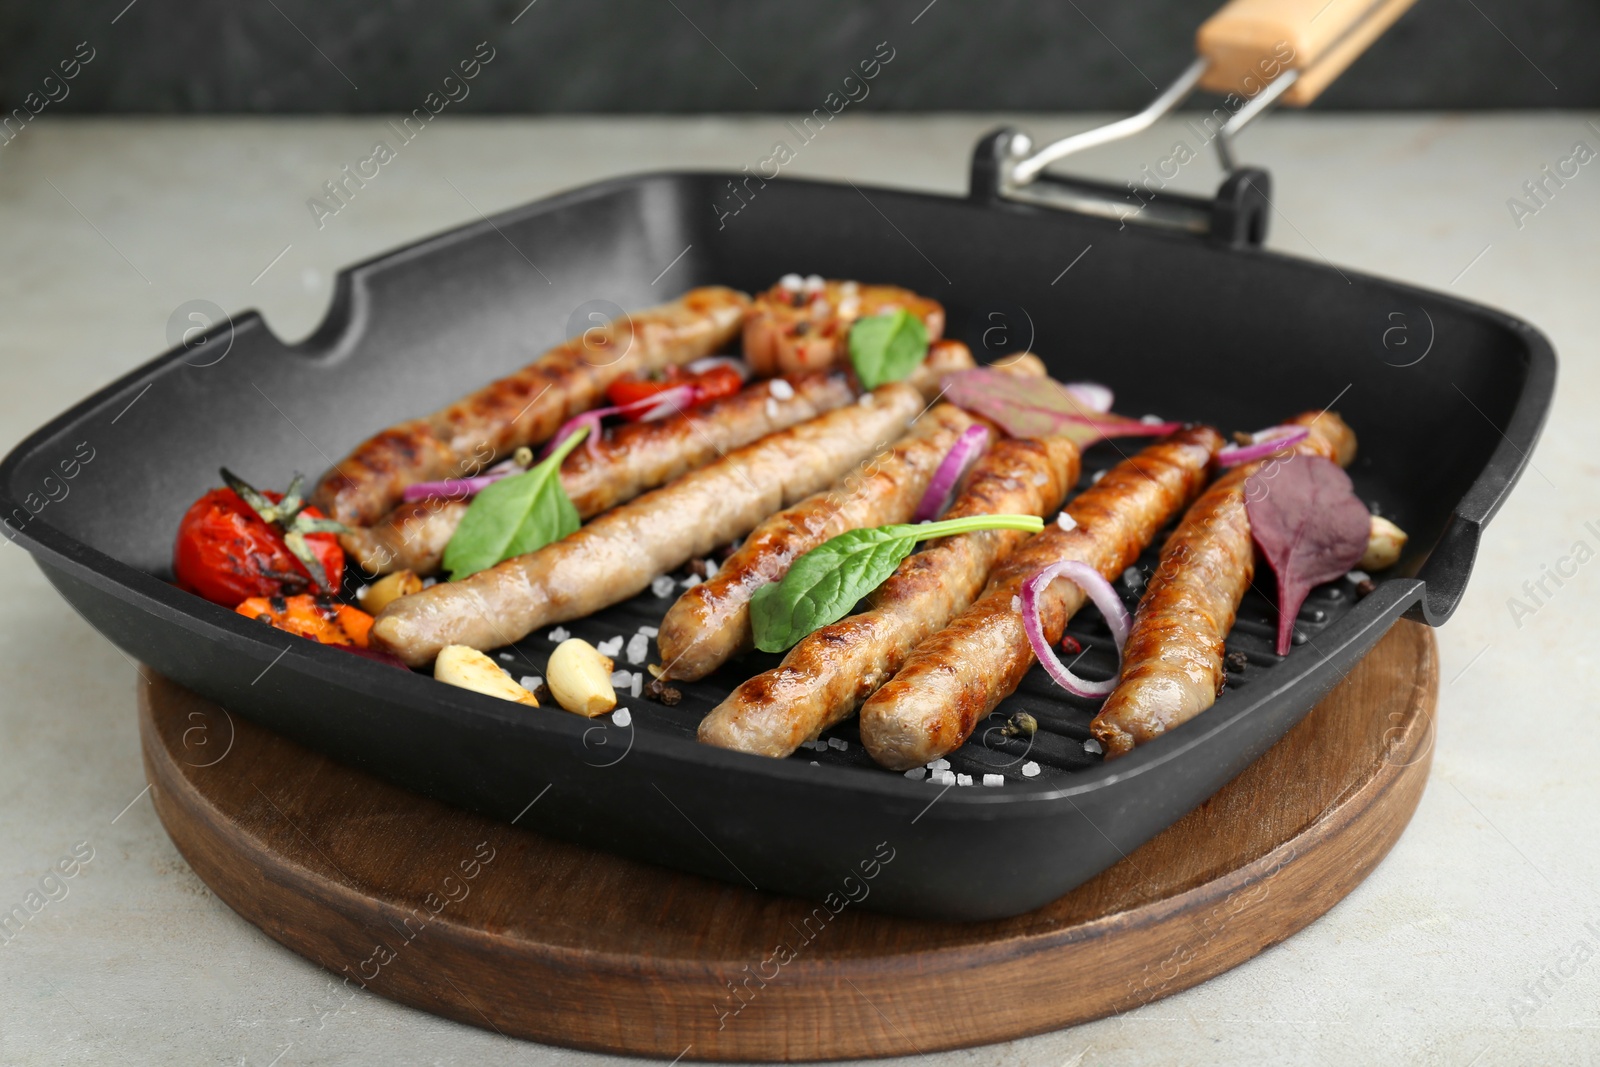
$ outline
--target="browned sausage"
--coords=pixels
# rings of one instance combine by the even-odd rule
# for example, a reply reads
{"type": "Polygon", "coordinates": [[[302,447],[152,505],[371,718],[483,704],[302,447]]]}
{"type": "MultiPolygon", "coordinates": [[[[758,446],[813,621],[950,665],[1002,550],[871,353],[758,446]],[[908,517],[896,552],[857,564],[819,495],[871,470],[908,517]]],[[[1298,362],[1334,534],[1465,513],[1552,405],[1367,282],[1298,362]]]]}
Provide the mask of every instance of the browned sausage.
{"type": "Polygon", "coordinates": [[[761,587],[781,579],[797,557],[846,530],[909,521],[938,465],[973,419],[954,405],[938,404],[917,420],[911,432],[834,486],[764,520],[710,579],[684,592],[662,620],[658,641],[666,677],[689,680],[702,678],[751,644],[750,597],[761,587]]]}
{"type": "MultiPolygon", "coordinates": [[[[1120,681],[1092,723],[1091,731],[1103,746],[1106,758],[1116,757],[1201,713],[1214,703],[1225,680],[1224,643],[1254,572],[1254,553],[1244,491],[1244,480],[1270,463],[1271,459],[1237,466],[1220,478],[1195,502],[1163,548],[1160,563],[1139,606],[1124,650],[1120,681]]],[[[1345,466],[1354,459],[1356,443],[1352,430],[1333,412],[1305,412],[1290,423],[1309,426],[1311,435],[1292,449],[1296,452],[1321,456],[1345,466]]]]}
{"type": "MultiPolygon", "coordinates": [[[[801,743],[848,716],[885,680],[894,674],[917,644],[946,625],[955,614],[967,608],[982,589],[993,566],[1028,536],[1018,531],[992,530],[941,538],[910,557],[869,598],[870,610],[821,628],[799,641],[779,666],[743,683],[701,722],[698,735],[703,743],[774,757],[788,756],[801,743]]],[[[1003,440],[979,461],[945,518],[992,514],[1051,514],[1079,478],[1079,451],[1071,441],[1059,437],[1040,440],[1003,440]]]]}
{"type": "MultiPolygon", "coordinates": [[[[1068,558],[1085,562],[1112,579],[1133,563],[1146,545],[1203,487],[1211,458],[1224,441],[1209,427],[1189,427],[1151,445],[1111,469],[1065,508],[1077,527],[1069,531],[1055,524],[1029,539],[995,570],[980,600],[915,649],[897,675],[874,694],[861,708],[862,739],[872,757],[883,766],[902,771],[934,760],[962,745],[979,720],[1015,689],[1035,660],[1014,601],[1026,580],[1046,566],[1068,558]]],[[[1068,581],[1056,580],[1040,599],[1041,620],[1048,641],[1059,641],[1067,620],[1086,599],[1082,589],[1068,581]]]]}
{"type": "Polygon", "coordinates": [[[602,331],[597,328],[553,348],[528,366],[471,394],[431,415],[401,423],[362,443],[323,478],[310,498],[331,517],[350,525],[369,525],[400,503],[405,486],[419,482],[471,476],[518,447],[538,443],[549,437],[564,421],[598,404],[608,386],[618,378],[690,361],[720,349],[738,335],[749,300],[744,294],[723,287],[693,289],[675,302],[632,314],[602,331]]]}
{"type": "Polygon", "coordinates": [[[566,538],[456,582],[442,583],[392,602],[378,616],[370,633],[374,646],[391,651],[413,666],[426,665],[446,644],[462,644],[484,650],[513,642],[541,625],[582,617],[642,591],[652,579],[751,530],[766,516],[829,485],[880,449],[879,442],[899,437],[924,405],[920,394],[908,384],[891,383],[851,404],[752,443],[667,485],[610,510],[566,538]]]}
{"type": "MultiPolygon", "coordinates": [[[[907,379],[909,383],[918,388],[929,402],[939,398],[943,389],[943,380],[946,375],[975,367],[976,363],[969,348],[963,342],[945,339],[931,344],[927,355],[907,379]]],[[[1039,373],[1043,373],[1041,363],[1039,373]]]]}
{"type": "MultiPolygon", "coordinates": [[[[561,480],[580,517],[585,519],[702,466],[729,451],[849,403],[855,395],[842,374],[814,374],[783,380],[783,386],[765,381],[750,385],[736,395],[660,420],[625,424],[612,430],[593,448],[579,447],[562,463],[561,480]]],[[[424,576],[438,571],[445,548],[468,507],[466,500],[434,498],[401,505],[372,527],[356,527],[340,538],[345,548],[368,573],[379,574],[406,568],[424,576]]]]}
{"type": "Polygon", "coordinates": [[[940,304],[906,289],[893,286],[815,279],[809,287],[792,275],[784,282],[756,295],[745,324],[743,344],[745,357],[757,374],[768,375],[810,372],[845,366],[848,362],[847,336],[856,319],[902,308],[924,320],[931,341],[943,337],[944,311],[940,304]]]}

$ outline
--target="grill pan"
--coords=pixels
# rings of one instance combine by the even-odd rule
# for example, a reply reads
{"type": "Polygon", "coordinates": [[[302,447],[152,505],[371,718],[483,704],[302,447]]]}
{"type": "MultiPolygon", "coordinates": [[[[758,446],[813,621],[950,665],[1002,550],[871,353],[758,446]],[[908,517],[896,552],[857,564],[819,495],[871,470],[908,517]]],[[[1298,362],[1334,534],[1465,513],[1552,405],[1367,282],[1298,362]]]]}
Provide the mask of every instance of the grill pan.
{"type": "MultiPolygon", "coordinates": [[[[164,354],[48,423],[0,462],[6,533],[27,548],[65,599],[130,656],[232,710],[348,763],[434,797],[585,844],[765,890],[822,898],[887,842],[895,850],[863,906],[900,914],[955,919],[1005,917],[1043,904],[1097,873],[1210,796],[1295,724],[1403,614],[1440,624],[1461,598],[1481,532],[1528,460],[1553,391],[1555,355],[1535,329],[1487,307],[1255,248],[1250,239],[1135,226],[1010,200],[986,178],[1009,130],[979,145],[968,199],[794,180],[766,181],[735,216],[718,216],[736,174],[651,174],[590,185],[423,241],[342,272],[328,319],[304,344],[285,346],[253,312],[218,327],[201,346],[164,354]],[[734,684],[773,662],[755,655],[695,685],[673,709],[634,699],[630,727],[497,701],[280,633],[168,585],[170,547],[178,518],[226,463],[257,484],[279,483],[290,470],[320,471],[376,428],[430,409],[525,362],[571,333],[571,316],[598,301],[639,308],[701,283],[755,289],[790,271],[904,284],[945,301],[952,335],[993,356],[1031,343],[1059,378],[1098,378],[1117,389],[1119,410],[1253,428],[1332,401],[1361,437],[1352,473],[1359,495],[1412,534],[1404,559],[1363,599],[1343,582],[1317,590],[1300,616],[1296,648],[1282,660],[1272,654],[1272,606],[1250,595],[1228,644],[1250,662],[1207,713],[1109,765],[1083,750],[1092,708],[1055,690],[1038,669],[951,760],[957,773],[1005,775],[1004,787],[945,787],[873,768],[848,721],[829,733],[847,744],[776,761],[698,745],[694,725],[734,684]],[[1381,343],[1396,311],[1432,325],[1428,356],[1407,366],[1381,343]],[[992,729],[1018,707],[1034,713],[1042,729],[1029,745],[992,729]],[[1051,282],[1089,244],[1093,255],[1058,285],[1051,282]]],[[[594,641],[658,622],[671,601],[646,594],[567,628],[594,641]]],[[[1070,629],[1090,650],[1079,668],[1103,677],[1114,665],[1104,626],[1085,614],[1070,629]]],[[[552,645],[541,630],[507,651],[514,674],[540,674],[552,645]]],[[[1102,443],[1085,457],[1089,472],[1116,462],[1118,446],[1102,443]]]]}

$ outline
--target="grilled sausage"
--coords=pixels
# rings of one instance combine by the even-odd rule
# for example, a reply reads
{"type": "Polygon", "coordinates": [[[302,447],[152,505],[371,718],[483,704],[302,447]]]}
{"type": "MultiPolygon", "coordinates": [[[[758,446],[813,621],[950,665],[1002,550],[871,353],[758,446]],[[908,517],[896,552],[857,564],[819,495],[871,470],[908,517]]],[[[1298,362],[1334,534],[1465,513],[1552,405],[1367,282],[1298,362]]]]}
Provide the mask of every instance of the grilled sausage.
{"type": "MultiPolygon", "coordinates": [[[[1254,553],[1243,482],[1272,459],[1237,466],[1216,481],[1195,503],[1163,547],[1160,562],[1137,611],[1124,651],[1120,681],[1090,726],[1109,760],[1200,714],[1214,703],[1225,680],[1224,645],[1240,602],[1254,575],[1254,553]]],[[[1333,412],[1306,412],[1290,422],[1310,427],[1310,436],[1292,448],[1295,452],[1321,456],[1347,466],[1354,458],[1356,443],[1352,430],[1333,412]]]]}
{"type": "Polygon", "coordinates": [[[496,458],[547,439],[564,421],[598,404],[610,383],[623,376],[687,362],[716,351],[738,335],[749,300],[743,293],[715,287],[692,290],[675,302],[636,313],[602,330],[597,328],[557,346],[521,370],[495,382],[430,415],[395,425],[360,445],[322,478],[311,499],[331,517],[350,525],[371,525],[401,501],[404,488],[414,483],[476,474],[496,458]]]}
{"type": "Polygon", "coordinates": [[[909,521],[932,476],[961,433],[974,421],[954,405],[938,404],[917,420],[911,432],[834,486],[764,520],[710,579],[685,591],[661,621],[658,643],[666,677],[688,680],[701,679],[751,644],[750,599],[757,589],[782,578],[797,557],[846,530],[909,521]]]}
{"type": "MultiPolygon", "coordinates": [[[[925,358],[906,380],[921,391],[929,403],[939,398],[943,389],[943,380],[946,375],[975,367],[976,363],[969,348],[960,341],[946,339],[932,343],[925,358]]],[[[1041,363],[1039,373],[1043,373],[1041,363]]]]}
{"type": "Polygon", "coordinates": [[[464,644],[481,650],[508,644],[544,624],[582,617],[642,591],[652,579],[751,530],[766,516],[829,485],[879,449],[878,442],[899,437],[924,405],[920,393],[905,383],[891,383],[851,404],[757,441],[675,481],[609,511],[566,538],[456,582],[444,583],[392,602],[377,616],[370,638],[376,647],[392,651],[413,667],[428,664],[445,645],[464,644]]]}
{"type": "MultiPolygon", "coordinates": [[[[825,626],[802,639],[785,657],[781,665],[743,683],[700,723],[699,740],[716,746],[775,757],[787,756],[802,742],[850,715],[882,682],[894,674],[917,644],[943,627],[981,592],[992,567],[1027,537],[1019,531],[991,530],[941,538],[904,560],[894,574],[869,596],[870,610],[825,626]]],[[[1058,438],[1000,441],[978,462],[945,518],[992,514],[1051,514],[1079,477],[1079,450],[1068,439],[1058,438]]]]}
{"type": "MultiPolygon", "coordinates": [[[[563,463],[560,481],[584,520],[701,466],[729,451],[847,404],[855,395],[842,375],[817,373],[784,380],[787,388],[763,380],[730,397],[660,420],[625,424],[612,430],[593,448],[579,447],[563,463]]],[[[352,528],[340,541],[370,575],[408,568],[422,576],[437,572],[446,546],[469,506],[464,499],[434,498],[401,505],[373,526],[352,528]]]]}
{"type": "MultiPolygon", "coordinates": [[[[1219,434],[1207,427],[1189,427],[1157,442],[1116,466],[1070,503],[1064,512],[1077,524],[1070,532],[1055,524],[1029,539],[995,570],[981,598],[946,627],[916,648],[898,673],[861,707],[861,734],[870,755],[885,767],[902,771],[934,760],[962,745],[979,720],[1015,689],[1035,660],[1014,602],[1025,582],[1042,568],[1066,558],[1087,563],[1109,578],[1121,574],[1156,534],[1202,489],[1211,457],[1224,444],[1219,434]]],[[[1082,589],[1068,581],[1056,580],[1038,603],[1046,639],[1059,642],[1067,620],[1086,599],[1082,589]]]]}
{"type": "Polygon", "coordinates": [[[821,371],[848,364],[847,338],[851,326],[859,318],[902,308],[922,319],[931,341],[943,337],[944,311],[939,303],[902,288],[884,285],[864,285],[851,281],[824,281],[814,277],[808,285],[793,274],[765,292],[757,294],[745,323],[743,345],[745,357],[757,374],[768,375],[821,371]]]}

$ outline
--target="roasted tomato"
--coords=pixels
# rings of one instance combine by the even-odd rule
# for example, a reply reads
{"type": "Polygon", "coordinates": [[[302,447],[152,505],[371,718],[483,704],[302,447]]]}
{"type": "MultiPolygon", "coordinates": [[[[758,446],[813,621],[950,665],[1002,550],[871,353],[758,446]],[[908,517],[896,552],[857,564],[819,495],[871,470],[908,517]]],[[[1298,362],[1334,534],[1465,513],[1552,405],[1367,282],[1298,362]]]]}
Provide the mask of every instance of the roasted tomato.
{"type": "Polygon", "coordinates": [[[687,386],[692,390],[685,399],[677,402],[675,406],[681,409],[689,409],[736,393],[743,387],[744,379],[736,369],[724,363],[710,365],[706,370],[697,373],[671,367],[653,378],[624,378],[613,382],[607,391],[607,398],[614,406],[630,409],[621,413],[628,419],[638,421],[653,413],[655,407],[647,402],[652,398],[669,390],[687,386]]]}
{"type": "Polygon", "coordinates": [[[286,494],[256,491],[224,469],[223,477],[230,487],[210,491],[193,504],[181,519],[174,547],[173,568],[178,586],[226,607],[235,607],[248,598],[293,595],[315,588],[331,593],[340,587],[345,557],[334,533],[345,529],[302,501],[298,475],[286,494]]]}
{"type": "Polygon", "coordinates": [[[250,597],[235,607],[238,613],[297,635],[313,639],[323,644],[368,647],[368,637],[374,618],[365,612],[324,595],[301,594],[293,596],[250,597]]]}

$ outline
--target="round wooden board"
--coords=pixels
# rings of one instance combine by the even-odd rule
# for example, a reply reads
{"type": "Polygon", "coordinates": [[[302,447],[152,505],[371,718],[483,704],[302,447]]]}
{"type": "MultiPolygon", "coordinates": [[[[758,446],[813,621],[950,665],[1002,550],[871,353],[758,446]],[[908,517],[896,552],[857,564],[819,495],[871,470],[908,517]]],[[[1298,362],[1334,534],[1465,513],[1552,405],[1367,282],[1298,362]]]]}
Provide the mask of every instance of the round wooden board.
{"type": "Polygon", "coordinates": [[[1420,798],[1431,760],[1437,681],[1436,645],[1428,627],[1403,621],[1293,732],[1204,805],[1104,873],[1045,908],[1010,920],[960,925],[896,919],[848,907],[826,925],[806,924],[814,905],[620,859],[440,805],[333,762],[251,724],[162,679],[143,689],[140,736],[156,809],[180,852],[221,899],[276,940],[332,970],[353,997],[359,988],[505,1034],[574,1047],[687,1059],[804,1060],[904,1054],[996,1042],[1098,1018],[1183,990],[1248,959],[1318,918],[1364,878],[1397,840],[1420,798]],[[773,950],[782,943],[794,954],[780,964],[773,950]]]}

